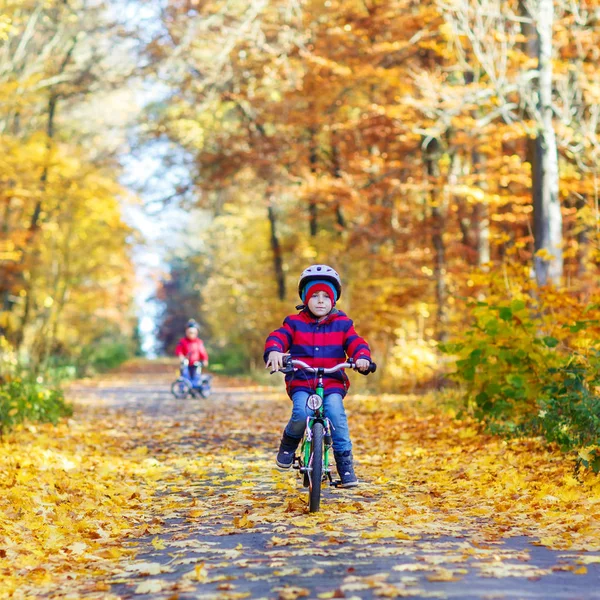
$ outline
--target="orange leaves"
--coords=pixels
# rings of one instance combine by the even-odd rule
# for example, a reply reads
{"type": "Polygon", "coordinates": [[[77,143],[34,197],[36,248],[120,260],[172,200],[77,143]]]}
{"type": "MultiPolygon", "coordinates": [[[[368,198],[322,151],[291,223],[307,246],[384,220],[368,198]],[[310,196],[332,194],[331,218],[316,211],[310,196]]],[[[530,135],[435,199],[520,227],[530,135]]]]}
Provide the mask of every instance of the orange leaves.
{"type": "MultiPolygon", "coordinates": [[[[258,588],[274,598],[349,598],[367,592],[381,598],[422,597],[437,583],[459,584],[467,574],[490,578],[540,578],[552,572],[551,566],[538,567],[528,547],[519,551],[501,542],[511,535],[527,536],[554,548],[598,550],[600,483],[586,471],[574,478],[571,465],[533,439],[506,441],[478,434],[474,422],[452,418],[439,410],[440,397],[375,396],[346,400],[361,485],[354,490],[324,489],[323,512],[307,515],[306,493],[293,473],[282,473],[272,468],[278,429],[289,415],[289,403],[280,396],[267,395],[263,387],[234,387],[201,403],[178,404],[162,393],[149,393],[150,384],[167,389],[168,375],[141,376],[137,371],[134,379],[142,384],[138,393],[125,390],[112,401],[129,407],[136,397],[149,412],[130,410],[117,416],[90,409],[88,423],[79,412],[77,420],[53,430],[41,426],[36,436],[24,431],[0,447],[0,481],[7,494],[0,499],[0,571],[7,590],[24,589],[33,594],[53,595],[58,589],[78,595],[109,592],[111,582],[124,594],[213,594],[222,599],[258,597],[258,588]],[[131,559],[136,550],[142,554],[138,560],[131,559]]],[[[583,577],[599,563],[600,557],[571,554],[554,567],[583,577]]],[[[113,376],[94,393],[108,403],[103,387],[131,386],[126,376],[113,376]]],[[[79,395],[91,402],[92,389],[79,386],[79,395]]]]}
{"type": "Polygon", "coordinates": [[[234,517],[233,522],[234,526],[241,529],[252,529],[255,525],[248,515],[244,515],[241,517],[234,517]]]}

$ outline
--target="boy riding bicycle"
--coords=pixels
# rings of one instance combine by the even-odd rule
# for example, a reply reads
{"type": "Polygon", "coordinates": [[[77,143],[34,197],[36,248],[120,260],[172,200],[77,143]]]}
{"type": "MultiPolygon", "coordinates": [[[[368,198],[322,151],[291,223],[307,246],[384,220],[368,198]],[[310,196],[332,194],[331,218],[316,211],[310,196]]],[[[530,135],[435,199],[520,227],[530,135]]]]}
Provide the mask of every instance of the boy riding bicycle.
{"type": "MultiPolygon", "coordinates": [[[[297,307],[301,312],[286,317],[283,326],[269,334],[265,347],[264,356],[266,367],[275,370],[281,369],[286,352],[313,367],[332,367],[345,361],[347,356],[355,360],[358,371],[367,372],[372,362],[368,343],[356,333],[352,321],[346,314],[334,307],[342,292],[341,279],[337,272],[327,265],[312,265],[301,274],[297,290],[303,303],[297,307]]],[[[334,456],[342,487],[351,487],[359,485],[353,467],[352,445],[343,400],[349,387],[348,379],[343,370],[324,376],[324,412],[331,423],[334,456]]],[[[286,469],[293,465],[295,451],[303,435],[308,414],[306,403],[308,396],[314,393],[314,377],[299,370],[286,375],[286,387],[293,404],[291,418],[284,430],[276,460],[278,467],[286,469]]]]}
{"type": "Polygon", "coordinates": [[[209,357],[202,339],[198,338],[199,332],[199,327],[197,323],[194,319],[190,319],[186,324],[185,337],[181,338],[175,350],[175,354],[179,357],[183,367],[184,362],[187,362],[187,366],[190,380],[194,379],[198,365],[207,366],[209,357]]]}

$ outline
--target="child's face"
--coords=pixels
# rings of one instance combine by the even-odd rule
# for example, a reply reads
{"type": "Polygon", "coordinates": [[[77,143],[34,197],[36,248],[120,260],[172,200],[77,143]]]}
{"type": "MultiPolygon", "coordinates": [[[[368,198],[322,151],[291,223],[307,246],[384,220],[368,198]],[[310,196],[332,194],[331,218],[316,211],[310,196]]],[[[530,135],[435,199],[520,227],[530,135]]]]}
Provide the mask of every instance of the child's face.
{"type": "Polygon", "coordinates": [[[198,333],[197,329],[192,327],[193,328],[187,328],[186,331],[186,337],[191,340],[196,338],[198,337],[198,333]]]}
{"type": "Polygon", "coordinates": [[[320,291],[313,294],[308,300],[308,307],[312,314],[318,317],[322,317],[327,315],[332,309],[332,302],[328,294],[327,295],[324,291],[320,291]]]}

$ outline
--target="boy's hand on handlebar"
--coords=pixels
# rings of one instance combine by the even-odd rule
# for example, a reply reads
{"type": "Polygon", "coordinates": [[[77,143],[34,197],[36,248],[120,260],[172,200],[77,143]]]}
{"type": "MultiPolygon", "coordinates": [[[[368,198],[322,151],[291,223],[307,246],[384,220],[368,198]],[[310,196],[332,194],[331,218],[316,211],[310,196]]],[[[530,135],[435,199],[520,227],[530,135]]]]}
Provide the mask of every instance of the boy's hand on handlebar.
{"type": "Polygon", "coordinates": [[[276,371],[282,368],[284,359],[288,355],[277,351],[273,351],[269,353],[267,360],[266,367],[268,370],[269,368],[273,371],[276,371]]]}
{"type": "Polygon", "coordinates": [[[358,359],[355,364],[356,364],[357,371],[358,370],[363,373],[367,372],[369,369],[371,364],[369,360],[367,359],[358,359]]]}

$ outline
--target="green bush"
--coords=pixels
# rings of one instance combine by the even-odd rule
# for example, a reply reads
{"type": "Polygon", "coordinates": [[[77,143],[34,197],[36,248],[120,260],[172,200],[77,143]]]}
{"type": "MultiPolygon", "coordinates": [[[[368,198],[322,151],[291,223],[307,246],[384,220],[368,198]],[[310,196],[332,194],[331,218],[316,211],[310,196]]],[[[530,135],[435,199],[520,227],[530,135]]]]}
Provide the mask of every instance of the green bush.
{"type": "Polygon", "coordinates": [[[77,369],[78,375],[84,375],[90,372],[96,373],[100,373],[108,371],[117,367],[127,360],[132,357],[130,346],[126,341],[110,341],[106,340],[84,347],[77,361],[77,369]]]}
{"type": "Polygon", "coordinates": [[[466,404],[471,414],[493,427],[502,427],[509,430],[536,411],[536,401],[548,368],[556,364],[557,354],[553,349],[557,343],[556,339],[538,334],[539,324],[530,316],[530,312],[523,301],[517,300],[505,306],[492,305],[480,302],[473,309],[474,321],[472,327],[467,330],[459,342],[442,345],[441,350],[457,357],[455,372],[450,376],[466,388],[466,404]]]}
{"type": "Polygon", "coordinates": [[[597,351],[591,355],[591,360],[577,355],[568,358],[563,366],[551,369],[548,376],[553,379],[543,387],[541,396],[538,401],[539,411],[529,421],[524,423],[522,427],[523,432],[543,435],[548,441],[558,444],[563,451],[578,449],[584,449],[579,455],[582,465],[591,467],[596,473],[600,472],[600,395],[596,392],[600,387],[600,357],[597,351]]]}
{"type": "Polygon", "coordinates": [[[458,342],[443,345],[442,350],[456,357],[456,370],[451,376],[465,390],[464,409],[484,423],[490,432],[511,436],[538,435],[557,445],[564,451],[579,450],[580,463],[600,473],[600,340],[596,334],[598,319],[589,319],[589,311],[598,309],[594,304],[571,312],[570,319],[562,322],[550,316],[544,318],[544,311],[530,299],[528,307],[525,301],[517,300],[505,305],[493,305],[480,302],[472,309],[473,323],[458,342]]]}
{"type": "Polygon", "coordinates": [[[58,385],[66,381],[75,380],[78,374],[74,358],[70,356],[64,356],[60,355],[50,357],[43,374],[46,382],[50,382],[51,384],[58,385]]]}
{"type": "Polygon", "coordinates": [[[38,382],[26,380],[17,377],[7,379],[0,384],[0,434],[16,425],[27,421],[56,423],[61,417],[71,415],[73,410],[65,401],[63,393],[59,388],[49,388],[38,382]]]}
{"type": "Polygon", "coordinates": [[[236,345],[231,345],[221,348],[209,348],[210,364],[210,370],[219,373],[230,375],[237,375],[244,374],[249,372],[249,359],[247,349],[236,345]]]}

